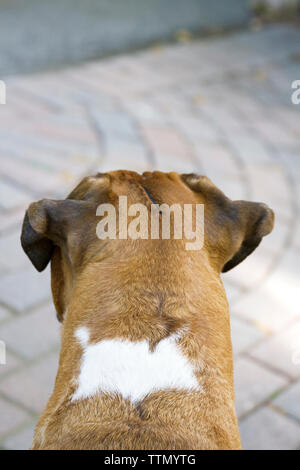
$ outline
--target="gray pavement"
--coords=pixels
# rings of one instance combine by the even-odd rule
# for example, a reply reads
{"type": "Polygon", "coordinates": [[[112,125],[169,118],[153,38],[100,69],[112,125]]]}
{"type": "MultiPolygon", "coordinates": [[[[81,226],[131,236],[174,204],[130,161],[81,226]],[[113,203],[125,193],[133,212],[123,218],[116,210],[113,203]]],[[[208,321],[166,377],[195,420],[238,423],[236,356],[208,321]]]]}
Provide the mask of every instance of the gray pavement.
{"type": "Polygon", "coordinates": [[[300,145],[300,106],[291,103],[291,81],[300,78],[299,46],[300,31],[288,26],[272,26],[256,32],[246,31],[219,38],[158,47],[56,71],[7,80],[7,104],[0,107],[0,337],[7,344],[7,365],[0,367],[0,446],[6,449],[25,448],[30,445],[34,425],[52,389],[58,360],[59,328],[50,298],[49,271],[38,275],[22,252],[19,242],[20,227],[25,208],[30,201],[45,197],[64,197],[81,176],[99,170],[126,168],[140,171],[155,169],[205,173],[229,196],[235,199],[244,198],[268,203],[276,213],[275,230],[249,258],[231,272],[223,276],[229,299],[235,363],[236,400],[244,448],[283,449],[300,449],[300,309],[299,305],[300,227],[299,215],[300,145]]]}

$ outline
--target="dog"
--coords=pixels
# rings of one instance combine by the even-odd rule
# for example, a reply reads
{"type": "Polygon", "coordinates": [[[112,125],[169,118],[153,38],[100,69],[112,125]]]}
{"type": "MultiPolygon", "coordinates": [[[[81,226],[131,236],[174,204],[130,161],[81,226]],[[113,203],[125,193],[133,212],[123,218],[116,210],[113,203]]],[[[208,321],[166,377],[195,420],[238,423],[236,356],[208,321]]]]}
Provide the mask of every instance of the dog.
{"type": "Polygon", "coordinates": [[[220,274],[233,268],[246,258],[273,228],[274,212],[263,203],[230,200],[205,176],[178,173],[115,171],[84,178],[65,200],[43,200],[30,204],[24,218],[21,239],[22,247],[37,270],[43,271],[51,259],[51,283],[53,299],[58,318],[62,324],[60,360],[54,390],[36,428],[32,449],[164,449],[241,449],[241,444],[234,402],[233,365],[228,304],[220,274]],[[201,250],[186,249],[185,239],[131,238],[100,239],[96,234],[100,218],[96,215],[98,206],[105,203],[117,211],[120,196],[127,196],[128,204],[142,204],[148,213],[153,206],[159,207],[163,204],[185,206],[204,205],[204,238],[201,250]]]}

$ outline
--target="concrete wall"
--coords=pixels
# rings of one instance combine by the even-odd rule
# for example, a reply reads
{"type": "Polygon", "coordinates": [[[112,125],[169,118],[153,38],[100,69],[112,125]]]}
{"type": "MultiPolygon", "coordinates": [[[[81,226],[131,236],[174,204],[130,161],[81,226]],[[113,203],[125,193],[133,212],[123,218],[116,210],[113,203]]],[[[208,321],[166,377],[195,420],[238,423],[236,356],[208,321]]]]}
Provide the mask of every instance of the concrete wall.
{"type": "Polygon", "coordinates": [[[0,0],[0,76],[48,68],[144,46],[155,41],[172,38],[177,30],[182,28],[199,32],[218,27],[227,28],[236,27],[247,23],[250,15],[248,6],[249,0],[104,0],[0,0]]]}

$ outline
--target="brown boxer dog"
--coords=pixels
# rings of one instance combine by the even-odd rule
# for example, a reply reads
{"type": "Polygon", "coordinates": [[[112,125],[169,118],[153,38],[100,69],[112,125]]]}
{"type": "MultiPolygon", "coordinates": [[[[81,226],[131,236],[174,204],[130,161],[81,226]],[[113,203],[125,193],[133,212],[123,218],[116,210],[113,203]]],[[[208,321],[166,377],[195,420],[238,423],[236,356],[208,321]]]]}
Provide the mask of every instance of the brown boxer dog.
{"type": "MultiPolygon", "coordinates": [[[[58,317],[62,324],[62,342],[58,372],[53,393],[37,426],[32,449],[239,449],[241,445],[234,403],[233,365],[228,304],[220,276],[244,260],[273,228],[274,214],[265,204],[230,200],[206,177],[173,173],[147,172],[142,175],[127,171],[117,171],[84,178],[65,200],[43,200],[30,205],[24,219],[21,240],[23,248],[37,270],[42,271],[51,259],[51,281],[53,298],[58,317]],[[110,204],[120,216],[119,196],[127,196],[128,204],[143,204],[150,215],[151,206],[176,204],[183,208],[185,204],[204,204],[204,242],[201,250],[186,249],[186,239],[162,239],[120,237],[100,239],[96,233],[99,226],[98,205],[110,204]]],[[[116,232],[128,227],[132,217],[123,215],[116,232]]]]}

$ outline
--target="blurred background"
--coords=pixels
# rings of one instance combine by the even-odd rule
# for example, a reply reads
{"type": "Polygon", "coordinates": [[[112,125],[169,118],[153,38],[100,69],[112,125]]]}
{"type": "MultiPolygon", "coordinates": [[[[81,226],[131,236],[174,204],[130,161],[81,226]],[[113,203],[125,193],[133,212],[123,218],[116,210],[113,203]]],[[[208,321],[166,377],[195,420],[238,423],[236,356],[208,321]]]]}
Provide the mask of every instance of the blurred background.
{"type": "Polygon", "coordinates": [[[52,390],[57,367],[59,347],[59,330],[50,296],[49,271],[38,274],[22,252],[19,240],[24,211],[30,202],[41,198],[64,197],[82,176],[93,172],[124,168],[141,171],[154,170],[205,173],[231,198],[267,202],[277,214],[275,228],[251,257],[223,277],[230,305],[235,365],[236,401],[244,449],[300,449],[300,309],[299,305],[300,227],[299,221],[300,139],[300,104],[291,102],[292,82],[300,79],[300,49],[299,2],[287,0],[250,1],[158,0],[51,0],[0,0],[0,79],[6,84],[6,104],[0,104],[0,339],[6,343],[6,365],[0,365],[0,447],[4,449],[29,448],[35,424],[52,390]]]}

